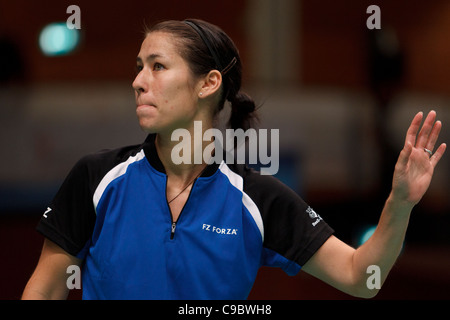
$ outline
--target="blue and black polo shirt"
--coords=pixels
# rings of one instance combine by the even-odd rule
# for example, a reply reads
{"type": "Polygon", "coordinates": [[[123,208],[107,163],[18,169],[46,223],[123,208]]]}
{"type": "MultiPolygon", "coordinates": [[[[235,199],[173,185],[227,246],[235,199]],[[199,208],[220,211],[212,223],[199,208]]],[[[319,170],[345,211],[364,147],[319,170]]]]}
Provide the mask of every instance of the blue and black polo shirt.
{"type": "Polygon", "coordinates": [[[209,165],[194,182],[188,199],[177,221],[173,221],[166,195],[167,176],[156,151],[154,135],[149,135],[143,144],[100,152],[83,157],[73,168],[66,178],[37,227],[38,231],[72,255],[83,259],[82,273],[83,299],[246,299],[254,283],[258,270],[262,266],[280,267],[289,275],[296,275],[301,268],[329,237],[334,231],[297,194],[272,176],[262,175],[244,165],[222,163],[209,165]]]}

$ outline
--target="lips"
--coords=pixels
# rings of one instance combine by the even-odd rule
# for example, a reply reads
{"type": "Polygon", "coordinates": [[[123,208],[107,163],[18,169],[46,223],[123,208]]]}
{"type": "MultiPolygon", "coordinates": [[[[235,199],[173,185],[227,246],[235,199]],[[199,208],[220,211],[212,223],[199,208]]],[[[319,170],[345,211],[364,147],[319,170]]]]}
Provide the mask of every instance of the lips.
{"type": "Polygon", "coordinates": [[[137,108],[156,108],[156,106],[152,103],[151,102],[147,103],[142,103],[138,102],[137,104],[137,108]]]}

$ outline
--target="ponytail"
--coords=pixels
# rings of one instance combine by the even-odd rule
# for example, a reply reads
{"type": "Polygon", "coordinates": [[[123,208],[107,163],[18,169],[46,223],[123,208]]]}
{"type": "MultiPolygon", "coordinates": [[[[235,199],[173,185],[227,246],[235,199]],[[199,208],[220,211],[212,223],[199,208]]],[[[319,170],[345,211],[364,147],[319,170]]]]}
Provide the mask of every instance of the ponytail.
{"type": "Polygon", "coordinates": [[[231,114],[229,120],[229,127],[236,130],[240,128],[244,130],[254,127],[259,120],[258,116],[256,112],[256,106],[254,100],[247,94],[241,91],[240,91],[230,100],[231,104],[231,114]]]}

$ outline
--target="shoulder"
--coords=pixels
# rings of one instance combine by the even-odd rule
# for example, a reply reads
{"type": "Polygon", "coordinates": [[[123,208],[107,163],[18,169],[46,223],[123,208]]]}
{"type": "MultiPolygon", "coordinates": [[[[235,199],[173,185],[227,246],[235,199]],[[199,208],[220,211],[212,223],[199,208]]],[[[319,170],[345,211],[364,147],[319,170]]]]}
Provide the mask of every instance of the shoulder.
{"type": "Polygon", "coordinates": [[[118,164],[125,161],[131,157],[136,156],[143,149],[142,145],[132,145],[113,149],[105,149],[85,155],[78,160],[73,168],[78,169],[87,170],[91,173],[97,171],[107,171],[118,164]]]}
{"type": "Polygon", "coordinates": [[[253,200],[260,210],[267,213],[268,209],[278,208],[277,212],[281,212],[281,210],[290,210],[299,211],[297,210],[306,211],[308,206],[301,196],[277,178],[272,175],[264,175],[260,172],[245,165],[234,164],[236,165],[228,165],[232,171],[242,178],[243,184],[243,191],[253,200]]]}
{"type": "Polygon", "coordinates": [[[133,145],[112,149],[106,149],[85,155],[78,160],[67,175],[62,186],[64,190],[66,187],[75,188],[86,188],[91,193],[92,193],[106,174],[119,164],[124,162],[131,157],[136,156],[142,149],[142,145],[133,145]]]}
{"type": "Polygon", "coordinates": [[[130,157],[134,156],[138,153],[144,148],[142,144],[137,145],[133,145],[112,149],[105,149],[92,153],[86,155],[81,158],[77,163],[77,165],[86,166],[113,166],[121,162],[126,161],[130,157]]]}

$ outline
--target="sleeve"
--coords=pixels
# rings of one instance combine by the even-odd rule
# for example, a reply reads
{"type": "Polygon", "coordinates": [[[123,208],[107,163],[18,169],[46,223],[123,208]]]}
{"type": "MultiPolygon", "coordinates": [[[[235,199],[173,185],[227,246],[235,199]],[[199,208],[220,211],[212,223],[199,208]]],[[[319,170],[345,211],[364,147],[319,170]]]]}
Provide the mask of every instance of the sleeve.
{"type": "Polygon", "coordinates": [[[37,231],[58,245],[68,253],[79,258],[83,258],[83,250],[88,244],[92,234],[95,223],[95,211],[92,199],[92,177],[90,177],[89,161],[89,157],[84,157],[74,166],[64,181],[47,209],[41,218],[37,226],[37,231]]]}
{"type": "Polygon", "coordinates": [[[294,275],[298,273],[302,267],[335,231],[296,193],[277,179],[271,176],[262,176],[258,174],[249,184],[248,191],[260,210],[263,219],[264,231],[264,238],[262,264],[266,266],[281,267],[288,275],[294,275]]]}

